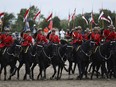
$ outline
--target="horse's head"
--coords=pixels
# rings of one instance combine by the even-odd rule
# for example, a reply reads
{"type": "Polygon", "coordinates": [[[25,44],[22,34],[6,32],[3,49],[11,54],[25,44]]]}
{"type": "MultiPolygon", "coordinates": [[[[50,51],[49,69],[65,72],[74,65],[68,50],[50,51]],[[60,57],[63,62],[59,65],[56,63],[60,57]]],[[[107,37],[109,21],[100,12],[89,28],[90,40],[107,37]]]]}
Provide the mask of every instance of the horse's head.
{"type": "Polygon", "coordinates": [[[86,52],[90,54],[93,53],[94,50],[96,46],[95,45],[95,41],[91,40],[87,40],[89,41],[83,42],[82,47],[82,49],[86,51],[86,52]]]}
{"type": "Polygon", "coordinates": [[[53,57],[55,55],[57,55],[58,51],[59,44],[52,43],[52,53],[53,57]]]}
{"type": "Polygon", "coordinates": [[[43,45],[37,45],[35,51],[36,49],[37,54],[40,54],[42,51],[44,47],[43,45]]]}
{"type": "Polygon", "coordinates": [[[73,45],[69,44],[68,44],[66,48],[66,54],[68,54],[72,52],[74,48],[73,45]]]}
{"type": "Polygon", "coordinates": [[[12,48],[13,52],[15,56],[15,57],[19,58],[19,57],[21,50],[21,45],[13,45],[12,48]]]}

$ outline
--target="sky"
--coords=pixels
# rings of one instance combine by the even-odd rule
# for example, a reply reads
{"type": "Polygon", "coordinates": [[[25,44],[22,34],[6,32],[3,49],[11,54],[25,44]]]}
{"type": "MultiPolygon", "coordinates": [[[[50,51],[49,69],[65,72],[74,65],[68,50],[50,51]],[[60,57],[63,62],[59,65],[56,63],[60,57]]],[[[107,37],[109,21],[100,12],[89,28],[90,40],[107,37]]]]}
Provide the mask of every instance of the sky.
{"type": "Polygon", "coordinates": [[[75,8],[76,8],[76,14],[78,14],[82,13],[82,9],[84,13],[85,12],[91,12],[93,8],[93,10],[96,14],[97,13],[99,12],[99,8],[100,10],[103,6],[104,9],[108,9],[112,11],[116,11],[116,0],[0,0],[0,12],[5,12],[14,13],[16,16],[18,12],[19,13],[21,8],[27,8],[27,10],[30,6],[34,5],[38,7],[44,15],[46,18],[52,11],[54,16],[59,16],[59,18],[64,19],[68,19],[68,14],[71,13],[69,14],[73,13],[75,8]]]}

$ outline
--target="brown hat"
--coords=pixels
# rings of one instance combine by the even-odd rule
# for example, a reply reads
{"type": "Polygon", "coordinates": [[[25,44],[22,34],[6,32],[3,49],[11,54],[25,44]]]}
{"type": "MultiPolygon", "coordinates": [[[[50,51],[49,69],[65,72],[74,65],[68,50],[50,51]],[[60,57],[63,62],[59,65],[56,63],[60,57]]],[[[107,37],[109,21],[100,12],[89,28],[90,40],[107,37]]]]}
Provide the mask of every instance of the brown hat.
{"type": "Polygon", "coordinates": [[[54,28],[53,27],[52,32],[55,32],[57,30],[54,28]]]}
{"type": "Polygon", "coordinates": [[[76,27],[75,26],[75,30],[82,30],[82,27],[80,26],[76,27]]]}
{"type": "Polygon", "coordinates": [[[43,30],[41,29],[43,28],[40,28],[39,27],[38,32],[43,30]]]}
{"type": "Polygon", "coordinates": [[[115,27],[113,25],[109,25],[108,28],[113,29],[115,27]]]}
{"type": "Polygon", "coordinates": [[[99,31],[100,28],[98,27],[94,27],[93,31],[99,31]]]}
{"type": "Polygon", "coordinates": [[[6,31],[10,31],[10,28],[9,27],[5,27],[4,30],[6,31]]]}
{"type": "Polygon", "coordinates": [[[88,28],[86,28],[85,32],[90,32],[90,29],[88,28]]]}

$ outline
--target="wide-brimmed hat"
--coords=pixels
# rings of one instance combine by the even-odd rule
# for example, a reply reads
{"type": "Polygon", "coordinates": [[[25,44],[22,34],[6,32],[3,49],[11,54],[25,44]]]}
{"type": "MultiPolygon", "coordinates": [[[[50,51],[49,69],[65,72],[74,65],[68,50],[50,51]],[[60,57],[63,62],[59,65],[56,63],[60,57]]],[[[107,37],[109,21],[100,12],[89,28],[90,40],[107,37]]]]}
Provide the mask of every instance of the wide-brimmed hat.
{"type": "Polygon", "coordinates": [[[109,25],[108,28],[113,29],[115,27],[113,25],[109,25]]]}
{"type": "Polygon", "coordinates": [[[82,27],[80,26],[76,27],[75,26],[75,30],[82,30],[82,27]]]}
{"type": "Polygon", "coordinates": [[[113,27],[113,30],[115,30],[115,27],[113,27]]]}
{"type": "Polygon", "coordinates": [[[100,27],[94,27],[93,31],[99,31],[100,29],[100,27]]]}
{"type": "Polygon", "coordinates": [[[4,31],[10,31],[10,29],[7,25],[7,27],[4,27],[4,31]]]}
{"type": "Polygon", "coordinates": [[[31,32],[31,30],[30,29],[26,29],[25,33],[26,32],[31,32]]]}
{"type": "Polygon", "coordinates": [[[52,32],[55,32],[57,30],[54,28],[53,27],[52,32]]]}
{"type": "Polygon", "coordinates": [[[43,28],[40,28],[39,27],[38,32],[43,30],[41,29],[43,28]]]}
{"type": "Polygon", "coordinates": [[[90,29],[88,28],[86,28],[85,32],[90,32],[90,29]]]}

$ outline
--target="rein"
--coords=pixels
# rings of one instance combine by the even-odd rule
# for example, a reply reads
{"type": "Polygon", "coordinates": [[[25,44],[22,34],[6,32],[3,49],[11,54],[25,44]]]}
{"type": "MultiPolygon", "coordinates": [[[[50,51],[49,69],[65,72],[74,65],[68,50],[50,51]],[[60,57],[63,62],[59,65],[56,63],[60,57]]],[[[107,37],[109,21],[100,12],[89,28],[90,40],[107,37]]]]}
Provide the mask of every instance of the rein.
{"type": "Polygon", "coordinates": [[[81,51],[79,52],[82,52],[84,54],[88,57],[90,57],[92,55],[90,54],[91,55],[87,54],[80,46],[81,51]]]}
{"type": "Polygon", "coordinates": [[[101,54],[100,47],[99,48],[99,53],[102,58],[106,60],[109,60],[110,59],[112,54],[111,55],[111,50],[110,53],[109,57],[106,57],[101,54]]]}
{"type": "Polygon", "coordinates": [[[65,54],[62,56],[61,55],[59,49],[60,51],[60,46],[58,49],[58,53],[61,58],[64,58],[65,54]]]}
{"type": "MultiPolygon", "coordinates": [[[[44,50],[43,46],[39,45],[36,46],[43,48],[42,49],[40,53],[43,52],[46,57],[47,57],[50,61],[52,57],[49,57],[44,50]]],[[[37,52],[35,55],[36,57],[37,52]]]]}
{"type": "Polygon", "coordinates": [[[60,56],[61,60],[61,61],[65,62],[64,61],[63,59],[66,54],[65,53],[62,57],[61,55],[59,49],[60,51],[60,46],[58,49],[58,55],[60,56]]]}

